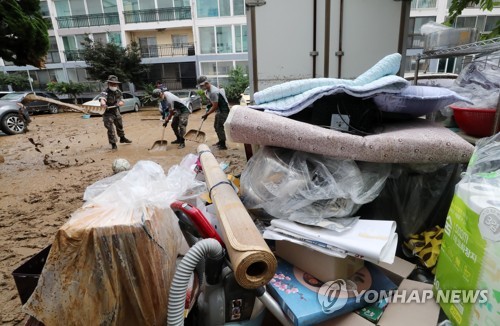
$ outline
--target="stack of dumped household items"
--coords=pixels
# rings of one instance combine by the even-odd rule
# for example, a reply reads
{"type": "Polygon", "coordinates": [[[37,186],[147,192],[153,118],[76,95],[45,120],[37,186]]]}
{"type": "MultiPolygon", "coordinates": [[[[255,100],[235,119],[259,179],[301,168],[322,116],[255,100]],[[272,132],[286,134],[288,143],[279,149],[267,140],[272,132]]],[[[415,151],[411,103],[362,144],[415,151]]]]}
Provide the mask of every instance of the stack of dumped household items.
{"type": "Polygon", "coordinates": [[[418,117],[457,101],[468,102],[466,98],[441,88],[413,87],[395,74],[399,69],[400,56],[393,53],[355,80],[319,79],[285,83],[256,94],[256,107],[233,107],[226,123],[226,133],[231,140],[261,146],[245,166],[240,179],[228,177],[206,144],[198,145],[198,155],[190,154],[166,173],[157,163],[139,160],[132,168],[89,186],[84,195],[85,203],[57,233],[36,288],[22,308],[27,314],[48,325],[219,325],[232,322],[241,325],[277,324],[296,325],[436,325],[440,308],[432,296],[434,274],[434,290],[467,289],[487,289],[486,300],[470,303],[442,300],[441,306],[453,323],[465,325],[475,321],[482,325],[498,318],[499,268],[498,226],[500,222],[498,195],[500,186],[500,135],[480,141],[476,148],[448,129],[418,117]],[[469,169],[455,191],[463,165],[471,159],[469,169]],[[442,259],[437,263],[442,242],[442,259]]]}
{"type": "Polygon", "coordinates": [[[393,54],[384,58],[372,68],[354,80],[324,79],[298,80],[274,86],[254,94],[255,105],[247,107],[233,107],[226,123],[226,134],[231,141],[261,146],[249,161],[241,177],[241,199],[254,218],[266,224],[264,238],[276,241],[276,254],[279,258],[277,273],[267,287],[295,325],[305,325],[330,320],[332,325],[339,325],[342,321],[363,324],[359,316],[380,324],[412,322],[407,316],[418,316],[415,325],[436,324],[438,304],[430,306],[390,305],[382,317],[387,300],[355,300],[353,291],[405,289],[431,289],[433,285],[407,280],[404,273],[390,279],[377,271],[382,265],[394,272],[403,262],[396,254],[428,268],[414,271],[413,279],[432,283],[447,213],[463,166],[471,157],[474,147],[452,131],[423,117],[455,102],[470,103],[469,99],[443,87],[410,86],[407,81],[395,75],[399,71],[400,54],[393,54]],[[331,288],[331,281],[348,280],[335,288],[346,289],[346,298],[324,302],[318,294],[331,288]],[[364,282],[360,274],[367,276],[371,281],[364,282]],[[354,311],[359,314],[345,314],[354,311]]]}

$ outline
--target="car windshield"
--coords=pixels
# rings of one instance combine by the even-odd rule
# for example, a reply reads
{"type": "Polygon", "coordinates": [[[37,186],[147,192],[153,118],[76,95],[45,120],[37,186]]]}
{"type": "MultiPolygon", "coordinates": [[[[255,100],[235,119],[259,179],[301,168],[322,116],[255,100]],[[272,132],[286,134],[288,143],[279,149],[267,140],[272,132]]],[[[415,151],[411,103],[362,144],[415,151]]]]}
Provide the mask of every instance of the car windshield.
{"type": "Polygon", "coordinates": [[[180,98],[185,98],[189,97],[189,91],[172,91],[172,93],[180,98]]]}
{"type": "Polygon", "coordinates": [[[2,100],[19,101],[23,98],[25,94],[23,93],[9,93],[11,94],[7,94],[1,98],[2,100]]]}
{"type": "Polygon", "coordinates": [[[250,89],[248,86],[244,91],[244,93],[242,94],[249,95],[250,95],[250,89]]]}

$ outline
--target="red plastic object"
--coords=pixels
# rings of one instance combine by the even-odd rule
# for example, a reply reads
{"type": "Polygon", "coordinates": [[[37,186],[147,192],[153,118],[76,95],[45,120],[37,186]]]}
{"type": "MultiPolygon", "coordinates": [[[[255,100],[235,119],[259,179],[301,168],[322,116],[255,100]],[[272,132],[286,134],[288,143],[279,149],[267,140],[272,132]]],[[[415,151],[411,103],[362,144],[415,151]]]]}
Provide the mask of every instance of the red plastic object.
{"type": "Polygon", "coordinates": [[[486,109],[466,108],[450,105],[450,108],[452,108],[454,113],[455,120],[461,130],[462,130],[468,135],[476,137],[487,137],[492,135],[493,125],[494,124],[496,109],[486,109]]]}
{"type": "Polygon", "coordinates": [[[201,211],[197,208],[186,203],[181,201],[174,201],[170,206],[174,212],[181,212],[185,214],[189,219],[192,223],[196,229],[204,239],[208,238],[212,238],[216,240],[225,248],[225,245],[223,241],[220,237],[215,229],[209,221],[205,217],[201,211]]]}

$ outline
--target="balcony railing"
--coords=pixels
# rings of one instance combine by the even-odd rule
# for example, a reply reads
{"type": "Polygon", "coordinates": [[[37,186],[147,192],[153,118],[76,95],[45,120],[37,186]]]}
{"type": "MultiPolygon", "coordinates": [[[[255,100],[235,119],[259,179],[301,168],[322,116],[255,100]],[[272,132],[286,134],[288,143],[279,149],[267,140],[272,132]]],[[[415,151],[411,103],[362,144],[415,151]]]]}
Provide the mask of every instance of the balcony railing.
{"type": "Polygon", "coordinates": [[[180,44],[171,44],[148,46],[141,46],[141,57],[144,58],[169,57],[176,56],[182,56],[195,55],[194,44],[192,43],[184,43],[180,44]]]}
{"type": "Polygon", "coordinates": [[[65,51],[64,52],[66,57],[66,61],[84,61],[83,52],[83,50],[67,50],[65,51]]]}
{"type": "Polygon", "coordinates": [[[144,10],[128,11],[124,11],[125,23],[138,23],[149,22],[164,21],[187,20],[191,20],[191,7],[187,6],[188,7],[164,8],[144,10]]]}
{"type": "Polygon", "coordinates": [[[119,25],[119,20],[118,13],[105,13],[101,14],[80,15],[57,17],[56,19],[60,28],[77,28],[94,26],[115,25],[119,25]]]}

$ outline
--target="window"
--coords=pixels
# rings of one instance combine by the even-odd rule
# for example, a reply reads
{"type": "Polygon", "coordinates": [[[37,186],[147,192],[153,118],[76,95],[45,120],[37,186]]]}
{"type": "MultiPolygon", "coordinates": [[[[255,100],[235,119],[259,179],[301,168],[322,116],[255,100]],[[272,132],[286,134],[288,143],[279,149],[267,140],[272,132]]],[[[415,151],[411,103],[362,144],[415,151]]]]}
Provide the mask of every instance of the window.
{"type": "Polygon", "coordinates": [[[40,1],[41,14],[45,17],[50,16],[50,14],[47,2],[45,1],[40,1]]]}
{"type": "Polygon", "coordinates": [[[108,38],[109,42],[113,43],[117,45],[122,45],[121,38],[121,34],[118,32],[108,32],[108,38]]]}
{"type": "Polygon", "coordinates": [[[230,0],[219,0],[220,12],[220,16],[231,16],[230,0]]]}
{"type": "Polygon", "coordinates": [[[487,32],[491,32],[500,22],[500,16],[490,16],[486,18],[486,21],[484,31],[487,32]]]}
{"type": "Polygon", "coordinates": [[[218,1],[216,0],[197,0],[197,16],[200,17],[217,17],[219,16],[218,7],[218,1]]]}
{"type": "Polygon", "coordinates": [[[94,33],[93,36],[93,40],[95,43],[99,43],[106,44],[107,42],[107,38],[106,33],[94,33]]]}
{"type": "Polygon", "coordinates": [[[197,14],[198,17],[225,17],[233,15],[245,15],[245,0],[196,0],[197,14]]]}
{"type": "Polygon", "coordinates": [[[421,28],[425,23],[433,21],[434,22],[436,21],[436,17],[412,17],[409,21],[409,32],[407,40],[407,48],[424,48],[424,38],[420,31],[421,28]]]}
{"type": "Polygon", "coordinates": [[[86,0],[87,2],[88,13],[91,14],[99,14],[103,13],[101,2],[100,0],[86,0]]]}
{"type": "Polygon", "coordinates": [[[432,8],[436,8],[436,0],[412,0],[411,5],[411,9],[415,9],[432,8]]]}
{"type": "Polygon", "coordinates": [[[188,43],[188,36],[186,35],[172,35],[172,43],[174,47],[182,47],[183,45],[188,43]]]}
{"type": "Polygon", "coordinates": [[[216,62],[202,62],[201,65],[201,74],[209,76],[216,75],[217,69],[217,67],[216,62]]]}
{"type": "Polygon", "coordinates": [[[233,66],[233,62],[231,61],[226,61],[224,62],[217,62],[217,75],[229,75],[230,71],[234,68],[233,66]]]}
{"type": "Polygon", "coordinates": [[[116,0],[102,0],[103,12],[106,13],[118,13],[117,4],[116,5],[116,0]]]}
{"type": "Polygon", "coordinates": [[[54,3],[55,3],[56,11],[58,17],[71,16],[71,12],[68,1],[66,0],[55,0],[54,3]]]}
{"type": "Polygon", "coordinates": [[[245,4],[244,0],[233,0],[233,15],[237,16],[238,15],[245,15],[245,4]]]}
{"type": "Polygon", "coordinates": [[[207,54],[216,53],[215,46],[215,39],[214,28],[212,27],[203,27],[199,29],[200,39],[200,50],[201,54],[207,54]]]}
{"type": "Polygon", "coordinates": [[[70,4],[71,12],[72,15],[86,15],[85,6],[85,5],[84,1],[78,0],[69,0],[70,4]]]}
{"type": "Polygon", "coordinates": [[[475,28],[476,26],[477,17],[475,16],[471,17],[457,17],[456,21],[455,19],[454,27],[457,28],[475,28]]]}
{"type": "Polygon", "coordinates": [[[231,26],[217,26],[216,29],[217,52],[218,53],[231,53],[233,52],[232,47],[232,37],[231,26]]]}
{"type": "Polygon", "coordinates": [[[247,43],[247,26],[245,25],[239,25],[241,26],[236,25],[235,28],[235,52],[239,53],[242,52],[248,52],[247,43]]]}
{"type": "Polygon", "coordinates": [[[139,38],[139,43],[141,50],[141,55],[144,57],[158,57],[158,50],[157,46],[156,37],[147,37],[143,38],[139,38]]]}

